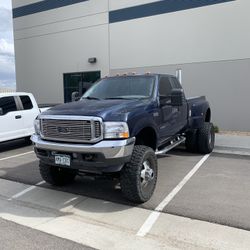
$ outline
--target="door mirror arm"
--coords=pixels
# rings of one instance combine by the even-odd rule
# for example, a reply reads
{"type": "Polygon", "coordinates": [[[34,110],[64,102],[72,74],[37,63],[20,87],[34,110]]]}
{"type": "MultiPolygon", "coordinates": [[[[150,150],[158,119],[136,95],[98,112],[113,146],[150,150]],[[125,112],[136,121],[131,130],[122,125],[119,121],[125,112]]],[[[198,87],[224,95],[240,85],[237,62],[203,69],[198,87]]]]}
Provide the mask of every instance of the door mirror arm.
{"type": "Polygon", "coordinates": [[[171,101],[170,96],[159,96],[159,106],[162,107],[167,105],[171,105],[171,101]]]}
{"type": "Polygon", "coordinates": [[[72,95],[72,102],[75,102],[80,100],[80,97],[79,92],[73,92],[72,95]]]}

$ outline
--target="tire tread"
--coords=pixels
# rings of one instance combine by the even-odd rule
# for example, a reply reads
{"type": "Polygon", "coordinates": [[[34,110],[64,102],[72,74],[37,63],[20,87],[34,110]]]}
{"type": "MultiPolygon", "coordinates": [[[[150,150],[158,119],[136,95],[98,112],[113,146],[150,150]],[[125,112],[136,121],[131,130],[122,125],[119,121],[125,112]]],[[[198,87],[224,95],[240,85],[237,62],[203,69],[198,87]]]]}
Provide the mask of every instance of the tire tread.
{"type": "Polygon", "coordinates": [[[156,175],[155,179],[156,178],[152,192],[145,197],[142,194],[139,187],[140,185],[139,180],[140,182],[140,178],[138,178],[138,174],[140,174],[140,167],[139,167],[142,163],[143,158],[146,153],[147,153],[151,154],[154,160],[154,164],[156,164],[156,171],[157,169],[157,159],[153,150],[153,149],[150,148],[146,146],[140,145],[135,145],[132,156],[130,162],[125,165],[122,170],[121,175],[121,180],[120,178],[122,191],[124,196],[131,201],[138,203],[142,203],[145,202],[150,199],[154,191],[157,179],[157,172],[155,173],[156,175]]]}
{"type": "MultiPolygon", "coordinates": [[[[211,147],[208,142],[209,134],[211,133],[211,129],[213,134],[212,136],[214,136],[214,133],[213,124],[208,122],[205,122],[203,127],[202,127],[198,130],[197,139],[198,149],[199,153],[203,154],[207,154],[212,152],[214,145],[211,147]]],[[[214,141],[214,137],[212,140],[214,141]]]]}

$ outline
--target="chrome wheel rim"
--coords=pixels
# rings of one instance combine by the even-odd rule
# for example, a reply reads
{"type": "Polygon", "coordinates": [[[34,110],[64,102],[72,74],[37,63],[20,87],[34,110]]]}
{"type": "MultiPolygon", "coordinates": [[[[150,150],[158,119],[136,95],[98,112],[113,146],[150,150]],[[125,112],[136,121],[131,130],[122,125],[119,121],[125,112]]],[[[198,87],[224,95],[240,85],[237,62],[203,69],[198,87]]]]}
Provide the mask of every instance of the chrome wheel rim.
{"type": "Polygon", "coordinates": [[[141,172],[141,183],[142,187],[147,187],[149,183],[150,183],[154,180],[155,176],[154,170],[152,168],[149,161],[147,160],[143,162],[143,164],[141,172]]]}

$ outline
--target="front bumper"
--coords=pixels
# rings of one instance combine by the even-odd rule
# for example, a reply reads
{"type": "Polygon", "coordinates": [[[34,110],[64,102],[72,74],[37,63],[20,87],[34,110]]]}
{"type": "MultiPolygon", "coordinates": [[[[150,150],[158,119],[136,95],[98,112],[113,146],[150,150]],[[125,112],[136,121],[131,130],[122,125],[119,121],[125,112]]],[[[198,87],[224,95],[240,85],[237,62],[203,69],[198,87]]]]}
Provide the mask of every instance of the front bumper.
{"type": "Polygon", "coordinates": [[[30,138],[34,144],[36,154],[40,160],[47,164],[56,165],[54,162],[54,154],[66,154],[71,156],[71,168],[76,169],[80,169],[87,172],[113,172],[120,171],[123,165],[129,161],[131,157],[133,150],[135,142],[135,138],[131,138],[124,140],[104,140],[98,143],[94,144],[63,143],[59,142],[49,141],[44,140],[38,135],[34,135],[30,138]]]}

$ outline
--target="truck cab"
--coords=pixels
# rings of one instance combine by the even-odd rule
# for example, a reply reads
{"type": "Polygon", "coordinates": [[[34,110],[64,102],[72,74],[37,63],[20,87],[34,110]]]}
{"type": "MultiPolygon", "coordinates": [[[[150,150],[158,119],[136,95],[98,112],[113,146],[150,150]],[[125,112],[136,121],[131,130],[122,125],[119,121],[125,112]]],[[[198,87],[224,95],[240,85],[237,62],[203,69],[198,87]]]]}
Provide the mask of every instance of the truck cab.
{"type": "Polygon", "coordinates": [[[34,133],[34,128],[33,124],[35,119],[40,112],[40,111],[33,95],[29,93],[24,93],[18,92],[20,93],[0,93],[0,142],[22,138],[27,138],[27,141],[29,141],[29,137],[34,133]]]}

